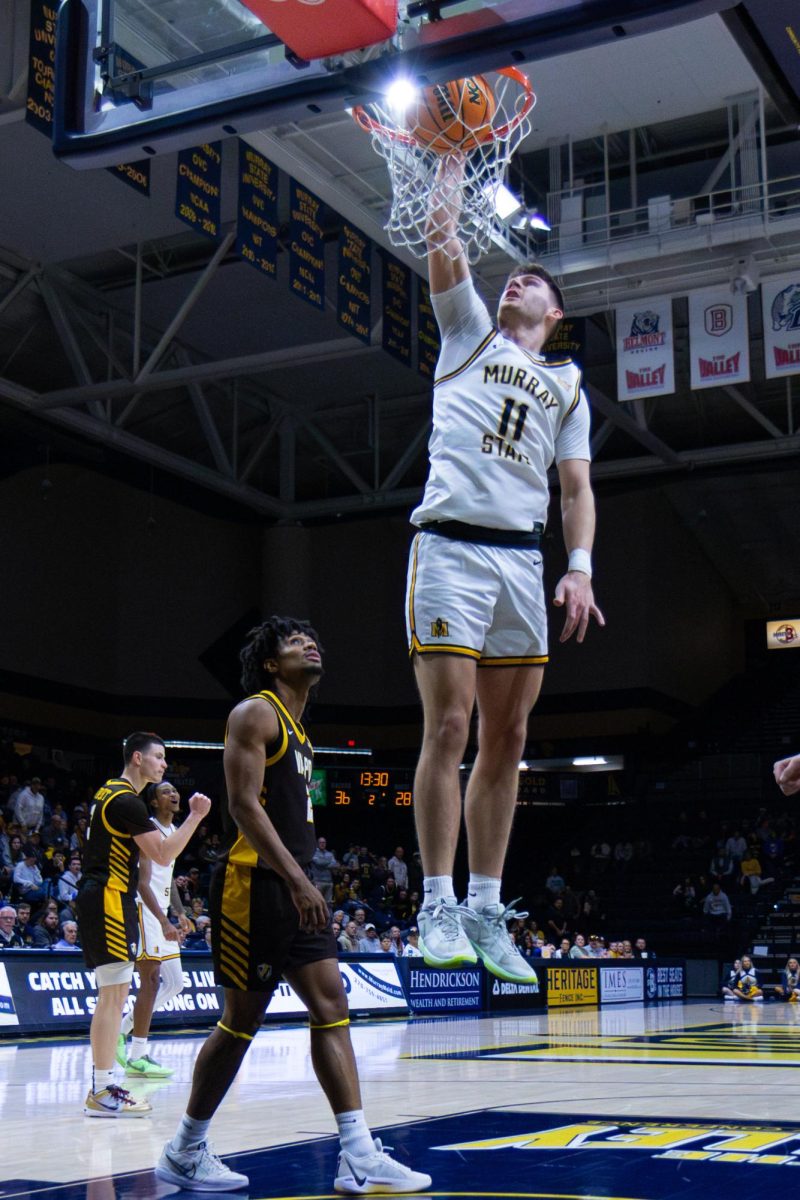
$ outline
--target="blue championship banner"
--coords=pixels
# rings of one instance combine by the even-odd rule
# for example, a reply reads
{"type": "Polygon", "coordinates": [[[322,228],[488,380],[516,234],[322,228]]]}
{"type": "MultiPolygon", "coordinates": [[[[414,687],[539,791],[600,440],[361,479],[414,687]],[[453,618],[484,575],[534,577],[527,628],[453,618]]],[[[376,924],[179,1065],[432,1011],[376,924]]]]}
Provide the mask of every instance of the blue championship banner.
{"type": "Polygon", "coordinates": [[[289,256],[290,284],[292,291],[313,306],[321,310],[324,308],[325,288],[325,270],[323,233],[321,221],[322,201],[294,180],[290,180],[290,233],[289,256]]]}
{"type": "Polygon", "coordinates": [[[215,142],[179,151],[177,163],[177,180],[175,213],[178,218],[206,236],[216,238],[220,231],[221,207],[221,142],[215,142]]]}
{"type": "Polygon", "coordinates": [[[438,327],[433,311],[430,295],[430,287],[426,281],[418,279],[417,311],[418,369],[419,374],[433,382],[441,345],[438,327]]]}
{"type": "Polygon", "coordinates": [[[340,234],[338,247],[337,298],[337,319],[339,324],[362,342],[369,344],[371,328],[371,241],[352,225],[344,223],[340,234]]]}
{"type": "Polygon", "coordinates": [[[411,366],[411,270],[390,255],[382,254],[382,348],[393,357],[407,366],[411,366]]]}
{"type": "Polygon", "coordinates": [[[54,99],[55,27],[58,2],[48,3],[43,0],[30,0],[30,25],[28,81],[26,105],[26,120],[49,137],[52,135],[52,122],[54,99]]]}
{"type": "Polygon", "coordinates": [[[239,145],[238,207],[236,253],[246,262],[273,279],[277,276],[278,235],[278,168],[241,139],[239,145]]]}
{"type": "Polygon", "coordinates": [[[131,163],[120,164],[107,168],[114,177],[118,178],[139,193],[146,196],[150,196],[151,168],[151,160],[147,159],[131,163]]]}
{"type": "MultiPolygon", "coordinates": [[[[120,164],[107,168],[110,174],[119,179],[141,195],[150,196],[151,160],[147,158],[133,163],[120,164]]],[[[108,45],[110,71],[113,76],[134,72],[143,69],[146,64],[114,42],[108,45]]],[[[109,90],[107,98],[112,104],[129,103],[129,98],[121,91],[109,90]]]]}

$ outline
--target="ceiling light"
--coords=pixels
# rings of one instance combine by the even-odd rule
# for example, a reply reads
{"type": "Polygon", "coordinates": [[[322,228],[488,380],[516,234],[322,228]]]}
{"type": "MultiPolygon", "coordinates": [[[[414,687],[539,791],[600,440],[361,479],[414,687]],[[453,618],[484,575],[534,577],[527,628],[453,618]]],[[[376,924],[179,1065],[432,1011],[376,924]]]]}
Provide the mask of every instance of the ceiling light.
{"type": "Polygon", "coordinates": [[[495,192],[494,198],[495,210],[498,217],[502,220],[506,220],[521,209],[522,203],[504,184],[500,183],[495,192]]]}
{"type": "Polygon", "coordinates": [[[403,114],[411,105],[417,101],[419,94],[418,88],[408,79],[403,77],[396,77],[385,91],[385,99],[388,107],[394,114],[403,114]]]}

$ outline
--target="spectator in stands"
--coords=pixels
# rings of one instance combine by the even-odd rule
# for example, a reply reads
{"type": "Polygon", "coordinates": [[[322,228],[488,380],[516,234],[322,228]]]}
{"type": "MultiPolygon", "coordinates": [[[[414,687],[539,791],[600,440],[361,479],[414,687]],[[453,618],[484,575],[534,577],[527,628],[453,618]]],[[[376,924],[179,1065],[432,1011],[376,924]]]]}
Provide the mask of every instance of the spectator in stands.
{"type": "Polygon", "coordinates": [[[409,925],[417,913],[417,906],[413,906],[407,889],[398,888],[394,905],[394,913],[397,920],[401,925],[409,925]]]}
{"type": "Polygon", "coordinates": [[[41,915],[35,923],[32,942],[33,947],[39,949],[51,949],[59,937],[59,921],[58,912],[48,908],[41,915]]]}
{"type": "Polygon", "coordinates": [[[732,875],[734,868],[733,861],[724,841],[721,839],[717,841],[715,852],[711,860],[709,867],[709,871],[713,881],[715,879],[721,882],[728,877],[732,875]]]}
{"type": "Polygon", "coordinates": [[[726,842],[726,849],[730,855],[733,862],[734,871],[738,873],[739,865],[747,850],[747,842],[739,828],[736,828],[726,842]]]}
{"type": "Polygon", "coordinates": [[[550,939],[559,942],[568,934],[568,925],[566,917],[564,913],[564,903],[561,896],[556,896],[548,912],[548,918],[546,924],[546,933],[550,939]]]}
{"type": "Polygon", "coordinates": [[[602,940],[598,934],[590,934],[588,941],[588,956],[592,958],[599,958],[603,957],[605,947],[602,940]]]}
{"type": "Polygon", "coordinates": [[[672,893],[679,911],[684,912],[691,912],[696,908],[697,898],[696,890],[693,882],[690,876],[686,876],[682,882],[676,885],[672,893]]]}
{"type": "Polygon", "coordinates": [[[11,905],[0,906],[0,951],[23,948],[25,944],[22,937],[15,927],[16,911],[11,905]]]}
{"type": "Polygon", "coordinates": [[[381,936],[380,943],[380,952],[386,954],[394,954],[391,938],[388,932],[386,932],[381,936]]]}
{"type": "Polygon", "coordinates": [[[638,959],[654,959],[656,956],[654,952],[648,949],[645,938],[641,937],[636,940],[634,948],[634,957],[638,959]]]}
{"type": "Polygon", "coordinates": [[[397,924],[392,924],[388,932],[392,947],[391,952],[397,957],[401,957],[404,949],[404,945],[400,929],[397,924]]]}
{"type": "Polygon", "coordinates": [[[208,942],[206,934],[211,925],[211,918],[207,915],[201,914],[194,919],[195,928],[185,935],[183,946],[186,950],[203,950],[207,948],[208,942]]]}
{"type": "Polygon", "coordinates": [[[604,914],[602,910],[601,902],[594,889],[590,889],[582,896],[580,918],[584,928],[593,923],[604,921],[604,914]]]}
{"type": "Polygon", "coordinates": [[[800,753],[775,762],[773,769],[774,777],[782,793],[786,796],[797,794],[800,789],[800,753]]]}
{"type": "Polygon", "coordinates": [[[26,946],[32,945],[33,927],[31,923],[31,904],[27,901],[21,900],[17,905],[17,915],[16,928],[26,946]]]}
{"type": "Polygon", "coordinates": [[[65,921],[61,927],[61,937],[52,946],[53,951],[80,951],[80,947],[78,944],[78,924],[74,921],[65,921]]]}
{"type": "Polygon", "coordinates": [[[310,862],[310,873],[311,879],[329,905],[333,897],[333,870],[339,866],[334,853],[328,849],[326,838],[320,836],[317,840],[317,846],[310,862]]]}
{"type": "Polygon", "coordinates": [[[364,933],[366,925],[366,911],[364,907],[360,905],[352,909],[351,916],[357,927],[357,937],[361,938],[364,933]]]}
{"type": "Polygon", "coordinates": [[[403,951],[403,957],[407,958],[414,957],[423,957],[421,951],[418,946],[419,936],[419,932],[417,926],[413,926],[408,929],[407,936],[407,941],[403,951]]]}
{"type": "Polygon", "coordinates": [[[725,999],[748,1002],[763,1001],[763,993],[758,984],[757,973],[749,956],[743,955],[741,959],[741,965],[739,969],[722,989],[725,999]]]}
{"type": "Polygon", "coordinates": [[[781,975],[780,983],[775,986],[776,997],[791,1002],[797,1002],[800,998],[800,964],[796,958],[792,957],[788,961],[781,975]]]}
{"type": "Polygon", "coordinates": [[[732,918],[732,909],[729,898],[716,881],[712,886],[711,890],[705,898],[703,904],[703,914],[707,918],[708,927],[719,931],[732,918]]]}
{"type": "Polygon", "coordinates": [[[83,856],[87,840],[88,818],[84,815],[79,815],[75,824],[75,828],[70,840],[70,852],[78,851],[83,856]]]}
{"type": "Polygon", "coordinates": [[[59,879],[57,889],[57,897],[61,902],[66,903],[75,899],[77,895],[78,887],[82,872],[82,863],[79,855],[73,853],[69,860],[68,866],[59,879]]]}
{"type": "Polygon", "coordinates": [[[574,929],[580,914],[580,902],[579,898],[573,889],[567,884],[562,892],[560,897],[563,902],[563,911],[569,929],[574,929]]]}
{"type": "Polygon", "coordinates": [[[633,947],[631,941],[625,938],[620,945],[619,957],[626,959],[634,959],[633,947]]]}
{"type": "Polygon", "coordinates": [[[358,953],[358,940],[357,927],[354,921],[351,920],[346,923],[344,931],[338,938],[339,947],[342,952],[349,953],[358,953]]]}
{"type": "Polygon", "coordinates": [[[13,880],[14,884],[20,898],[25,898],[33,904],[46,899],[49,893],[43,879],[41,871],[38,867],[35,848],[32,843],[26,843],[23,849],[23,859],[14,867],[13,880]]]}
{"type": "Polygon", "coordinates": [[[570,959],[586,959],[592,957],[583,935],[579,933],[576,934],[574,943],[569,952],[570,959]]]}
{"type": "Polygon", "coordinates": [[[403,846],[397,846],[393,855],[389,860],[387,865],[389,871],[394,877],[397,889],[408,889],[408,867],[405,861],[403,846]]]}
{"type": "Polygon", "coordinates": [[[606,841],[598,841],[592,845],[590,852],[591,863],[593,873],[600,875],[605,874],[611,860],[611,847],[606,841]]]}
{"type": "Polygon", "coordinates": [[[42,828],[44,815],[44,804],[45,800],[40,777],[33,777],[30,781],[17,795],[14,811],[15,818],[24,832],[29,833],[42,828]]]}
{"type": "Polygon", "coordinates": [[[349,871],[345,871],[341,875],[339,879],[335,884],[333,890],[333,904],[340,908],[355,897],[351,892],[351,875],[349,871]]]}
{"type": "Polygon", "coordinates": [[[62,851],[66,859],[69,851],[69,837],[66,826],[66,818],[59,812],[54,812],[51,816],[49,824],[42,831],[42,841],[48,852],[62,851]]]}
{"type": "Polygon", "coordinates": [[[337,942],[342,931],[342,927],[340,921],[333,919],[331,925],[333,935],[337,942]]]}
{"type": "Polygon", "coordinates": [[[571,957],[571,944],[569,938],[563,938],[559,947],[555,952],[554,957],[560,959],[567,959],[571,957]]]}
{"type": "Polygon", "coordinates": [[[380,953],[381,951],[380,940],[375,925],[371,923],[366,923],[361,928],[360,933],[357,937],[358,952],[367,954],[380,953]]]}

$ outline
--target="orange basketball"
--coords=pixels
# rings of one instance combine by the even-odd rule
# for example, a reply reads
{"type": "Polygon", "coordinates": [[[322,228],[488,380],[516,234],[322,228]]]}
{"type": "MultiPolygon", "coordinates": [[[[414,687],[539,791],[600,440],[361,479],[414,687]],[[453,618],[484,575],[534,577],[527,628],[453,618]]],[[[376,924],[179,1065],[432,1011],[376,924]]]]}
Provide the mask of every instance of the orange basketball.
{"type": "Polygon", "coordinates": [[[407,126],[417,141],[439,155],[455,150],[472,150],[491,139],[491,122],[495,112],[495,99],[491,88],[483,76],[475,75],[425,89],[420,100],[407,116],[407,126]]]}

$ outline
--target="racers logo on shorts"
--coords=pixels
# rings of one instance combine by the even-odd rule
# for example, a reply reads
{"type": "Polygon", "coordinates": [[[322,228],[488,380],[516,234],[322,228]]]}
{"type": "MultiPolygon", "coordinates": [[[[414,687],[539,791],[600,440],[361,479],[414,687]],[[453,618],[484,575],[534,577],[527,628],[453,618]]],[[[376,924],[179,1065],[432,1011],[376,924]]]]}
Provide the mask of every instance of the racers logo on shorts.
{"type": "Polygon", "coordinates": [[[262,963],[256,967],[256,972],[258,979],[262,982],[268,981],[272,973],[272,968],[270,964],[262,963]]]}
{"type": "Polygon", "coordinates": [[[431,637],[436,638],[445,638],[449,637],[449,623],[440,616],[431,622],[431,637]]]}
{"type": "Polygon", "coordinates": [[[133,941],[129,943],[131,952],[131,957],[134,959],[138,956],[138,941],[133,941]]]}

